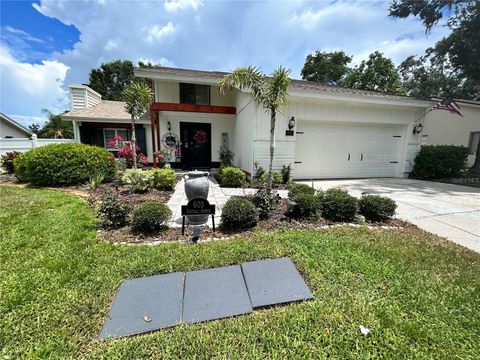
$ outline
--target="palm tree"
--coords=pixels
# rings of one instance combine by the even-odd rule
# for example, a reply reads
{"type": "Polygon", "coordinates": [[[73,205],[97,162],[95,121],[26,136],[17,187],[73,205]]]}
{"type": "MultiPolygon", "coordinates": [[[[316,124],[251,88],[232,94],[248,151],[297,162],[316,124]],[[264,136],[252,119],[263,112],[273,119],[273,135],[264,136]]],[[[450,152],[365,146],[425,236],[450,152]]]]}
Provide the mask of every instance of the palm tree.
{"type": "Polygon", "coordinates": [[[136,139],[135,132],[135,120],[140,118],[148,109],[152,101],[153,94],[151,89],[146,83],[142,82],[133,82],[124,90],[122,95],[123,99],[126,103],[125,109],[131,116],[131,128],[132,126],[131,144],[133,159],[133,168],[136,169],[137,167],[136,139]]]}
{"type": "Polygon", "coordinates": [[[218,83],[221,92],[224,93],[236,87],[249,92],[257,103],[263,106],[264,110],[270,113],[270,158],[267,182],[267,190],[270,192],[272,188],[272,173],[275,144],[275,134],[276,114],[287,104],[287,92],[290,81],[288,77],[290,70],[280,67],[274,71],[269,78],[256,67],[248,66],[246,67],[240,67],[220,79],[218,83]]]}
{"type": "Polygon", "coordinates": [[[38,132],[38,136],[41,138],[50,138],[59,139],[66,138],[70,139],[73,138],[73,126],[71,121],[65,121],[59,116],[61,115],[56,115],[47,109],[42,109],[42,112],[47,115],[48,120],[42,128],[38,132]]]}

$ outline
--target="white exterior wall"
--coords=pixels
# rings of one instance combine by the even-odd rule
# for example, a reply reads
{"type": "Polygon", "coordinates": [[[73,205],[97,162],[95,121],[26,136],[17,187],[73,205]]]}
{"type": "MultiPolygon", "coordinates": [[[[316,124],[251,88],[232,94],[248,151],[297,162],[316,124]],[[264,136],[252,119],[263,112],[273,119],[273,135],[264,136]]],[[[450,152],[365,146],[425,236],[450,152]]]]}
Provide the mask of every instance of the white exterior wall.
{"type": "Polygon", "coordinates": [[[29,137],[29,134],[25,131],[23,131],[9,122],[3,120],[3,118],[0,118],[0,138],[12,137],[13,138],[25,138],[29,137]]]}
{"type": "Polygon", "coordinates": [[[235,152],[234,160],[234,164],[243,170],[253,174],[254,170],[253,150],[254,148],[253,137],[256,120],[257,105],[249,95],[238,91],[236,105],[237,112],[234,127],[234,140],[233,147],[230,143],[230,148],[235,152]]]}
{"type": "MultiPolygon", "coordinates": [[[[180,82],[168,81],[155,80],[154,85],[155,97],[155,101],[157,102],[180,103],[180,82]]],[[[211,105],[224,106],[235,106],[235,94],[233,91],[223,95],[219,92],[219,88],[215,85],[210,85],[210,99],[211,105]]]]}
{"type": "Polygon", "coordinates": [[[71,110],[78,109],[83,109],[90,108],[98,104],[102,101],[101,95],[93,90],[87,86],[83,85],[70,85],[71,110]]]}
{"type": "MultiPolygon", "coordinates": [[[[443,110],[437,110],[429,112],[425,118],[423,130],[421,134],[424,140],[424,145],[446,145],[469,146],[470,132],[480,132],[480,105],[471,105],[459,103],[463,117],[443,110]]],[[[471,154],[468,159],[468,166],[473,165],[475,158],[475,154],[471,154]]]]}
{"type": "MultiPolygon", "coordinates": [[[[416,108],[401,107],[392,105],[374,105],[322,100],[309,100],[298,98],[290,98],[287,108],[281,114],[277,114],[276,131],[276,145],[274,159],[274,168],[279,169],[284,165],[292,164],[294,168],[296,135],[286,137],[285,132],[288,128],[288,121],[293,115],[298,125],[298,121],[317,122],[352,123],[379,124],[393,124],[402,126],[401,155],[396,172],[396,177],[404,177],[410,170],[410,162],[415,156],[419,148],[419,135],[413,136],[413,121],[419,117],[424,110],[416,108]]],[[[257,112],[257,119],[254,137],[254,160],[258,161],[265,169],[269,165],[269,144],[270,114],[259,108],[257,112]]]]}

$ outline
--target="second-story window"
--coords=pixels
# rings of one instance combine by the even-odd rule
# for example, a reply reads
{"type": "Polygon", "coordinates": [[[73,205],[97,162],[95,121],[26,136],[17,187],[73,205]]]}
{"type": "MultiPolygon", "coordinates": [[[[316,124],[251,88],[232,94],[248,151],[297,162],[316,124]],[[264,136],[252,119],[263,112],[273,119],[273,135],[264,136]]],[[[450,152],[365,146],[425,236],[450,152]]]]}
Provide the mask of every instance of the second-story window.
{"type": "Polygon", "coordinates": [[[210,85],[193,84],[185,83],[180,83],[180,103],[197,104],[206,105],[210,105],[210,85]]]}

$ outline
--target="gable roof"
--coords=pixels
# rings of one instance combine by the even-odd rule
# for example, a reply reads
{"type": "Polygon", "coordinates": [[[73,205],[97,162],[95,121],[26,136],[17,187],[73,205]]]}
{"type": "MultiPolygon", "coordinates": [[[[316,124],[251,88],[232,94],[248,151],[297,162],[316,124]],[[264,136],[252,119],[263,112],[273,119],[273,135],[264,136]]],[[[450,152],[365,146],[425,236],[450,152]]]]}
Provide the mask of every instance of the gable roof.
{"type": "MultiPolygon", "coordinates": [[[[120,101],[102,100],[100,103],[89,108],[81,109],[77,109],[69,111],[61,115],[61,117],[71,120],[92,119],[125,120],[131,121],[131,115],[125,110],[126,102],[120,101]]],[[[148,111],[140,118],[142,119],[146,118],[148,111]]]]}
{"type": "MultiPolygon", "coordinates": [[[[230,73],[227,72],[197,70],[157,66],[151,67],[141,67],[134,70],[135,75],[139,77],[149,77],[170,80],[175,80],[190,79],[200,81],[204,81],[212,84],[217,82],[222,77],[230,73]]],[[[395,95],[374,91],[346,88],[334,85],[330,85],[306,80],[291,79],[290,85],[290,89],[294,91],[319,93],[323,93],[367,96],[388,99],[411,100],[419,100],[412,97],[395,95]]]]}
{"type": "Polygon", "coordinates": [[[16,121],[9,117],[3,113],[0,112],[0,118],[4,121],[9,123],[15,127],[19,130],[24,132],[25,133],[30,136],[32,135],[32,132],[20,124],[16,121]]]}

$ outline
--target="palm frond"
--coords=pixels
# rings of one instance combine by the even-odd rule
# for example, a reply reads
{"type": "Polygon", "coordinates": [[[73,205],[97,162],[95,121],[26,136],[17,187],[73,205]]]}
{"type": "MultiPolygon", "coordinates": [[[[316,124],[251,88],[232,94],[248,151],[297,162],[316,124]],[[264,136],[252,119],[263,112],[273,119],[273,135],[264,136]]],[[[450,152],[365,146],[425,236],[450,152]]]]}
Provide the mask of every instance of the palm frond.
{"type": "Polygon", "coordinates": [[[218,85],[221,93],[225,94],[226,92],[230,91],[235,87],[241,90],[249,90],[252,94],[256,101],[262,102],[263,98],[263,94],[265,89],[265,83],[264,79],[265,77],[257,67],[249,66],[243,66],[245,67],[240,67],[228,74],[218,81],[218,85]]]}
{"type": "Polygon", "coordinates": [[[133,82],[124,90],[122,95],[124,100],[126,104],[125,108],[127,112],[131,114],[137,120],[141,115],[147,111],[149,106],[152,101],[152,97],[153,95],[151,90],[147,84],[140,82],[133,82]]]}

